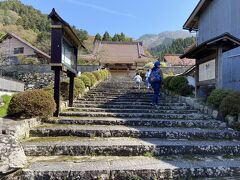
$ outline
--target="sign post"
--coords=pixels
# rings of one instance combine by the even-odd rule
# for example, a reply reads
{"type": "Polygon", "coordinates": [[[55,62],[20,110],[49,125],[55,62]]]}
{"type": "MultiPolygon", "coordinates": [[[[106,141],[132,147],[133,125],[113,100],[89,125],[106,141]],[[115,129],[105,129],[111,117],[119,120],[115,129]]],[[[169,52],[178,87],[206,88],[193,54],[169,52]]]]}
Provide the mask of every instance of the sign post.
{"type": "Polygon", "coordinates": [[[75,33],[74,32],[70,25],[61,18],[54,9],[53,9],[49,16],[51,20],[51,67],[55,74],[54,83],[54,98],[56,105],[56,111],[54,114],[55,118],[59,116],[60,108],[60,88],[61,72],[67,73],[67,75],[70,79],[69,88],[69,106],[72,107],[73,105],[74,83],[74,77],[76,77],[78,73],[77,68],[77,60],[78,50],[79,46],[85,48],[81,43],[79,39],[75,33]]]}

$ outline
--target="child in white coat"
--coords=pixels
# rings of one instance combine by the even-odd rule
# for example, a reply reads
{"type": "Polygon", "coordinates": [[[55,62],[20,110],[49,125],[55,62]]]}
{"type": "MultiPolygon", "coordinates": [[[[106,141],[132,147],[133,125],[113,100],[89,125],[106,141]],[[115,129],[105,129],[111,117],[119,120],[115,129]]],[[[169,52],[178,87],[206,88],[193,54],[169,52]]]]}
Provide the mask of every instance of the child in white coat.
{"type": "Polygon", "coordinates": [[[141,88],[142,78],[139,74],[140,73],[136,73],[135,77],[134,78],[135,81],[138,89],[140,89],[141,88]]]}

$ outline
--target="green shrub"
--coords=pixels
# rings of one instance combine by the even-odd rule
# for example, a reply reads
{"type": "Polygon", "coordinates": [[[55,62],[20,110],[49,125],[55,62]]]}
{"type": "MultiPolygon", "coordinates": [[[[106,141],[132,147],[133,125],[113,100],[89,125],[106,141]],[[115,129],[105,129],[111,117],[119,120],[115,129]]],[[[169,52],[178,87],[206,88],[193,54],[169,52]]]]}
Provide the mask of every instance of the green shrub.
{"type": "Polygon", "coordinates": [[[78,94],[83,94],[85,91],[85,86],[84,82],[80,79],[79,78],[75,78],[74,82],[76,83],[74,83],[76,90],[77,88],[78,94]]]}
{"type": "MultiPolygon", "coordinates": [[[[60,87],[60,92],[63,100],[65,101],[69,99],[69,80],[61,82],[60,87]]],[[[74,90],[73,97],[74,99],[78,97],[79,93],[79,91],[76,87],[75,85],[74,90]]]]}
{"type": "Polygon", "coordinates": [[[225,97],[232,93],[232,91],[220,89],[217,89],[213,90],[210,94],[210,95],[207,99],[207,103],[215,108],[219,108],[219,106],[220,106],[222,102],[225,97]]]}
{"type": "Polygon", "coordinates": [[[238,116],[236,115],[240,114],[240,93],[238,92],[233,92],[231,93],[226,96],[225,97],[222,101],[220,105],[219,109],[223,114],[224,115],[229,115],[238,116]]]}
{"type": "Polygon", "coordinates": [[[102,76],[103,79],[106,79],[111,75],[109,70],[103,69],[105,70],[101,70],[99,71],[102,76]]]}
{"type": "Polygon", "coordinates": [[[84,83],[86,88],[87,86],[88,88],[91,87],[91,80],[88,78],[89,77],[83,74],[78,78],[81,79],[84,83]]]}
{"type": "Polygon", "coordinates": [[[4,117],[7,116],[7,112],[9,105],[10,102],[12,98],[12,96],[4,95],[0,98],[2,98],[4,105],[0,107],[0,117],[4,117]]]}
{"type": "Polygon", "coordinates": [[[169,89],[169,85],[171,80],[174,76],[169,76],[165,78],[164,78],[163,82],[164,86],[165,89],[169,89]]]}
{"type": "Polygon", "coordinates": [[[173,91],[178,92],[180,88],[186,85],[188,85],[188,81],[186,77],[182,76],[176,76],[172,78],[169,83],[169,89],[173,91]]]}
{"type": "Polygon", "coordinates": [[[92,72],[95,77],[97,80],[98,81],[103,80],[101,79],[105,79],[101,76],[103,75],[99,72],[101,71],[96,71],[92,72]]]}
{"type": "Polygon", "coordinates": [[[96,77],[92,74],[94,73],[86,72],[82,74],[85,75],[89,78],[91,83],[91,87],[95,85],[97,81],[96,77]]]}
{"type": "Polygon", "coordinates": [[[51,116],[54,112],[56,108],[56,106],[53,97],[49,93],[42,90],[30,90],[32,91],[27,91],[19,93],[14,95],[10,102],[8,109],[8,114],[15,117],[20,118],[44,117],[46,117],[51,116]]]}
{"type": "Polygon", "coordinates": [[[188,85],[184,84],[183,84],[178,91],[178,93],[182,96],[188,96],[193,94],[194,87],[190,85],[186,84],[188,85]]]}

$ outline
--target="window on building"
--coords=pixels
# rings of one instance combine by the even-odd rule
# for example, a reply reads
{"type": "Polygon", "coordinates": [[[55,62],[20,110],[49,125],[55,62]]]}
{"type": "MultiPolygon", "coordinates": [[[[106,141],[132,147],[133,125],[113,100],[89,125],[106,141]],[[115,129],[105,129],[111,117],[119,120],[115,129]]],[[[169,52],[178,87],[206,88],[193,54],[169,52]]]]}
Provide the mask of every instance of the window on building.
{"type": "Polygon", "coordinates": [[[24,47],[20,47],[18,48],[14,48],[14,54],[23,54],[24,52],[24,47]]]}

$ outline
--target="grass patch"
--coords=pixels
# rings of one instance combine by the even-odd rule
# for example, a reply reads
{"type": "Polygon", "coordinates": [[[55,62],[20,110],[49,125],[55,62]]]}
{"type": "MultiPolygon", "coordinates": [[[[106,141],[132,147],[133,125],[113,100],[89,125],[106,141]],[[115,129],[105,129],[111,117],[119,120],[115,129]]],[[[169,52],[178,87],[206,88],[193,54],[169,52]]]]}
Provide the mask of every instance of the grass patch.
{"type": "Polygon", "coordinates": [[[7,116],[7,112],[9,104],[12,98],[12,96],[4,95],[2,97],[4,104],[1,108],[0,106],[0,117],[4,117],[7,116]]]}
{"type": "Polygon", "coordinates": [[[146,152],[142,155],[145,157],[154,157],[155,156],[153,152],[146,152]]]}

